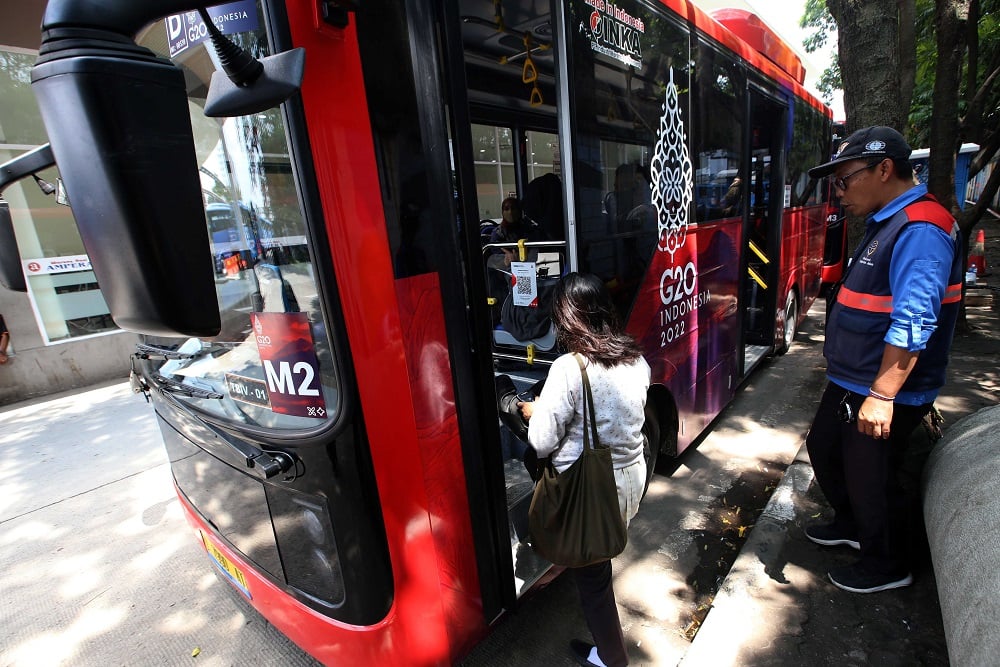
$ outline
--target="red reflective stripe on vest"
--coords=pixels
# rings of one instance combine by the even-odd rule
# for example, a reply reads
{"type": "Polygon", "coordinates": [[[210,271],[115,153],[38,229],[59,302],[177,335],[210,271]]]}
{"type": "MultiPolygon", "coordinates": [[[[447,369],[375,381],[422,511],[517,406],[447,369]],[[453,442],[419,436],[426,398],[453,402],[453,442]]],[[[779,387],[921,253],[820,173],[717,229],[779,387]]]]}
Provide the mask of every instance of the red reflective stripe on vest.
{"type": "Polygon", "coordinates": [[[905,207],[904,211],[910,221],[925,221],[934,224],[944,231],[946,234],[951,235],[955,221],[948,211],[935,201],[920,200],[905,207]]]}
{"type": "Polygon", "coordinates": [[[941,303],[955,303],[961,301],[962,295],[962,285],[960,284],[953,284],[948,286],[941,303]]]}
{"type": "Polygon", "coordinates": [[[845,306],[870,312],[883,313],[892,313],[892,295],[882,296],[857,292],[842,285],[837,296],[837,301],[845,306]]]}

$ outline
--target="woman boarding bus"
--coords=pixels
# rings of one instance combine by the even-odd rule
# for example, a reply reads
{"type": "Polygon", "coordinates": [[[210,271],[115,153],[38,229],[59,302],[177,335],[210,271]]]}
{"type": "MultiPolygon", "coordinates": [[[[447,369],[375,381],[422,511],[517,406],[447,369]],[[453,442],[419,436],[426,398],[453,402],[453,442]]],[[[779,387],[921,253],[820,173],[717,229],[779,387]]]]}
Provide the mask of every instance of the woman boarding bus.
{"type": "Polygon", "coordinates": [[[496,399],[497,377],[521,391],[541,380],[561,352],[546,318],[553,286],[561,275],[580,270],[599,276],[651,368],[643,452],[651,475],[658,455],[675,455],[694,442],[766,354],[786,350],[819,287],[826,211],[822,191],[805,173],[829,148],[830,113],[802,89],[801,63],[750,14],[729,12],[712,19],[684,0],[507,0],[318,2],[241,1],[200,12],[196,0],[113,1],[49,0],[33,85],[86,249],[116,323],[146,335],[137,355],[142,385],[151,390],[180,502],[213,564],[245,598],[297,644],[326,664],[448,664],[457,660],[552,567],[532,551],[524,521],[532,484],[496,399]],[[245,239],[254,252],[219,268],[228,238],[207,231],[206,206],[221,202],[235,214],[268,221],[268,239],[245,239]],[[517,196],[546,232],[546,239],[482,246],[481,220],[494,221],[509,196],[517,196]],[[539,176],[554,190],[557,204],[530,210],[539,176]],[[493,276],[485,258],[507,249],[516,259],[493,276]],[[742,195],[722,204],[734,174],[742,195]]]}

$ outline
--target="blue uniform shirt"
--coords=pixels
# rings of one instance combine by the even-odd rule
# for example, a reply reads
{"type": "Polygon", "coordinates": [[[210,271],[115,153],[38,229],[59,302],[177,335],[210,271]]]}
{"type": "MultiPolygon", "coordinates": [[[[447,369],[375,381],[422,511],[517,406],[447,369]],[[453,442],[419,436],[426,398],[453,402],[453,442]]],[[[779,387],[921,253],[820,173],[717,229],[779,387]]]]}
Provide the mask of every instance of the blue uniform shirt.
{"type": "MultiPolygon", "coordinates": [[[[886,343],[911,351],[923,350],[936,327],[942,299],[948,284],[954,249],[953,242],[947,233],[932,223],[915,222],[907,225],[898,236],[890,265],[890,282],[893,298],[891,324],[884,338],[886,343]]],[[[922,184],[913,187],[889,203],[882,209],[868,216],[867,225],[880,224],[927,193],[927,185],[922,184]]],[[[938,390],[918,392],[900,392],[895,399],[898,403],[909,405],[920,405],[931,402],[936,398],[938,390]]],[[[869,387],[827,376],[832,382],[856,393],[867,395],[869,387]]]]}

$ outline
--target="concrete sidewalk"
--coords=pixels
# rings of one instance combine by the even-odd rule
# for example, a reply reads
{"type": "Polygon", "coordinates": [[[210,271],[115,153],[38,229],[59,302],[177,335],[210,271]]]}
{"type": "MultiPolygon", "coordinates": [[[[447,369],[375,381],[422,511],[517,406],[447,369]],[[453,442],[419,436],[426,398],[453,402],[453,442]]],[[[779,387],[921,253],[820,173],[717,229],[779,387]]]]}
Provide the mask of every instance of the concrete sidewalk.
{"type": "MultiPolygon", "coordinates": [[[[832,516],[814,479],[804,444],[772,497],[715,598],[712,608],[681,663],[687,667],[738,665],[948,665],[949,661],[932,563],[926,550],[918,554],[914,586],[870,595],[857,595],[838,590],[825,577],[831,567],[851,562],[855,555],[848,547],[825,548],[806,540],[802,528],[832,516]]],[[[936,403],[945,418],[945,430],[963,416],[1000,401],[1000,320],[996,298],[966,309],[973,332],[955,335],[948,384],[936,403]]]]}
{"type": "Polygon", "coordinates": [[[224,667],[234,665],[273,665],[311,667],[317,664],[248,607],[232,604],[238,594],[214,575],[209,559],[181,513],[153,408],[131,392],[128,382],[121,380],[77,391],[47,396],[0,408],[0,664],[4,667],[48,667],[114,665],[224,667]]]}

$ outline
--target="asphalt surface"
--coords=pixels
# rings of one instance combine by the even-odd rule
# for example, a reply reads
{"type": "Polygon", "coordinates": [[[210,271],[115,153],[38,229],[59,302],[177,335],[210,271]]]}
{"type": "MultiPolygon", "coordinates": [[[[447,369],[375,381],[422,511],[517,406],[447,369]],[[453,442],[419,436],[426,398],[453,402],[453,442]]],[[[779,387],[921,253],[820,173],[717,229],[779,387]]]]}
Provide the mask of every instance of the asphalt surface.
{"type": "MultiPolygon", "coordinates": [[[[947,665],[948,655],[930,558],[920,558],[913,587],[864,596],[841,592],[826,581],[825,571],[852,558],[851,550],[822,548],[805,540],[802,528],[829,515],[801,446],[823,385],[822,309],[809,316],[789,353],[769,361],[748,382],[699,444],[673,462],[662,462],[630,531],[630,545],[614,564],[619,607],[633,665],[947,665]]],[[[152,409],[130,391],[126,382],[0,408],[0,666],[79,665],[313,665],[317,664],[237,599],[229,586],[218,580],[180,513],[152,409]]],[[[570,578],[559,576],[500,620],[489,637],[460,663],[464,665],[571,665],[568,640],[588,637],[570,578]]],[[[956,335],[948,385],[937,403],[948,425],[984,406],[1000,403],[1000,324],[995,296],[979,289],[980,305],[968,307],[973,331],[956,335]]],[[[988,237],[996,245],[1000,226],[994,222],[988,237]]]]}

